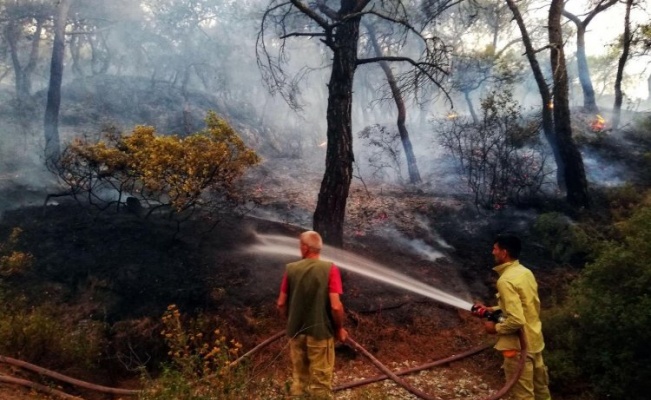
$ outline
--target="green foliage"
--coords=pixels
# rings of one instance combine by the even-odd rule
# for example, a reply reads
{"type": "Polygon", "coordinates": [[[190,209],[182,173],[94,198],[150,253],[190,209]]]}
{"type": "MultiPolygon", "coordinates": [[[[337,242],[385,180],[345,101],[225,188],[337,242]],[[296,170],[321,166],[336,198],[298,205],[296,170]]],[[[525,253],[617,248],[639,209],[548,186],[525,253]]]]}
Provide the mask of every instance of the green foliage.
{"type": "Polygon", "coordinates": [[[96,366],[105,347],[104,332],[104,324],[94,321],[74,321],[65,317],[56,305],[50,304],[33,306],[26,301],[25,297],[13,290],[9,283],[4,281],[25,274],[33,264],[34,258],[31,254],[17,250],[22,229],[14,228],[6,241],[0,244],[0,279],[0,304],[0,353],[26,361],[56,367],[65,368],[74,366],[89,369],[96,366]]]}
{"type": "Polygon", "coordinates": [[[648,399],[648,384],[651,380],[651,365],[647,362],[650,358],[651,327],[651,266],[648,262],[651,258],[651,205],[646,203],[626,221],[618,224],[623,240],[611,241],[603,245],[596,260],[587,266],[573,286],[568,301],[545,320],[547,342],[550,353],[549,362],[553,382],[564,387],[572,386],[579,382],[583,382],[592,387],[598,397],[648,399]]]}
{"type": "Polygon", "coordinates": [[[10,302],[7,298],[2,298],[3,309],[0,313],[0,353],[26,361],[55,368],[68,368],[72,367],[90,369],[97,366],[105,347],[104,326],[101,322],[88,320],[75,322],[65,318],[54,306],[50,305],[31,307],[16,297],[12,297],[10,302]]]}
{"type": "Polygon", "coordinates": [[[234,339],[229,340],[221,331],[210,327],[211,322],[200,316],[195,319],[184,318],[175,305],[170,305],[162,317],[163,327],[162,334],[169,348],[170,363],[164,367],[162,375],[156,380],[145,380],[146,387],[139,399],[144,400],[172,400],[235,399],[245,398],[246,378],[242,364],[233,364],[242,346],[234,339]]]}
{"type": "Polygon", "coordinates": [[[644,202],[645,194],[639,187],[628,184],[611,189],[606,192],[606,197],[612,220],[615,223],[622,221],[631,217],[634,212],[639,209],[640,205],[644,202]]]}
{"type": "Polygon", "coordinates": [[[137,126],[130,135],[124,136],[110,131],[97,144],[77,139],[65,149],[55,168],[59,177],[69,188],[72,195],[104,204],[103,193],[111,191],[117,194],[118,207],[131,199],[138,209],[142,203],[149,208],[150,212],[156,209],[167,208],[178,214],[193,209],[212,210],[237,197],[235,183],[248,167],[255,165],[259,160],[257,154],[246,146],[234,130],[222,119],[210,112],[206,119],[207,129],[184,138],[175,135],[157,136],[153,127],[137,126]]]}
{"type": "Polygon", "coordinates": [[[550,212],[538,216],[534,225],[534,228],[540,239],[541,244],[551,252],[552,259],[558,263],[582,265],[585,261],[593,252],[596,245],[594,236],[590,233],[585,231],[587,228],[572,221],[566,216],[557,212],[550,212]]]}
{"type": "Polygon", "coordinates": [[[519,204],[541,193],[543,186],[550,171],[545,167],[546,154],[539,139],[537,122],[523,120],[520,107],[514,100],[510,91],[492,93],[482,101],[483,117],[478,125],[455,116],[441,131],[441,145],[449,151],[457,159],[463,179],[475,196],[475,204],[486,209],[499,209],[509,204],[519,204]]]}

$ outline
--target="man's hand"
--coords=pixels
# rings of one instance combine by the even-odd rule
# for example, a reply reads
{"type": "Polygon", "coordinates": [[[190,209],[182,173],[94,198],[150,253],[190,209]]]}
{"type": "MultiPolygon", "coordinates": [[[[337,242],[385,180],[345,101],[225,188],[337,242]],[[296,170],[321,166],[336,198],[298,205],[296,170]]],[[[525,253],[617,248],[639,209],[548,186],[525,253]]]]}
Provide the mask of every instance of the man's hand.
{"type": "Polygon", "coordinates": [[[478,317],[482,318],[486,312],[490,310],[490,308],[481,303],[476,303],[472,306],[471,310],[472,314],[478,317]]]}
{"type": "Polygon", "coordinates": [[[341,328],[337,330],[336,335],[337,340],[338,340],[343,343],[344,343],[347,341],[348,337],[348,333],[346,329],[342,328],[341,328]]]}
{"type": "Polygon", "coordinates": [[[495,323],[491,321],[487,321],[485,322],[484,323],[485,331],[490,334],[497,334],[496,327],[496,323],[495,323]]]}

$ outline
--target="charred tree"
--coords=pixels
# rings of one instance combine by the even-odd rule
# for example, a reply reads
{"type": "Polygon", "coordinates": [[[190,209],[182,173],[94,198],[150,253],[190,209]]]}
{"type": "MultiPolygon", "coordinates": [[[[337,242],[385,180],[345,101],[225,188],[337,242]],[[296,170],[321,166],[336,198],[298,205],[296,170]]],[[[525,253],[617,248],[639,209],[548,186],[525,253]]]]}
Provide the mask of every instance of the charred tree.
{"type": "Polygon", "coordinates": [[[561,16],[565,0],[551,0],[548,23],[551,64],[553,75],[553,108],[554,124],[558,146],[565,166],[564,174],[567,191],[567,202],[574,207],[589,207],[589,200],[587,182],[582,157],[572,137],[571,118],[569,106],[569,96],[567,70],[564,52],[561,22],[561,16]]]}
{"type": "Polygon", "coordinates": [[[30,97],[32,86],[32,76],[37,64],[41,40],[41,36],[44,22],[44,18],[38,17],[36,20],[35,30],[31,35],[31,43],[29,56],[25,65],[23,66],[20,60],[19,53],[19,42],[24,34],[23,29],[23,22],[19,20],[11,19],[6,26],[4,34],[8,45],[13,69],[15,76],[15,87],[17,99],[21,102],[30,97]]]}
{"type": "MultiPolygon", "coordinates": [[[[272,0],[264,13],[257,41],[257,51],[258,63],[264,79],[271,91],[280,93],[291,107],[300,109],[298,83],[288,77],[283,62],[287,60],[284,54],[286,39],[296,37],[318,37],[332,53],[331,75],[328,86],[326,166],[313,219],[313,228],[320,233],[327,244],[343,247],[343,232],[347,200],[352,177],[354,156],[353,151],[352,122],[353,81],[356,69],[359,65],[385,61],[407,63],[413,68],[397,80],[408,86],[421,88],[427,83],[433,84],[435,88],[443,89],[440,82],[447,71],[442,67],[448,50],[437,37],[423,35],[419,32],[435,32],[428,27],[418,30],[411,26],[409,11],[417,10],[403,1],[387,2],[375,2],[370,6],[371,0],[339,0],[339,10],[332,9],[322,0],[307,2],[299,0],[272,0]],[[405,36],[413,36],[421,42],[422,56],[417,60],[403,56],[358,57],[360,25],[363,18],[372,18],[400,28],[400,32],[395,32],[396,42],[401,43],[405,36]],[[280,42],[268,38],[271,29],[276,29],[280,42]],[[273,56],[271,51],[278,51],[279,56],[273,56]]],[[[444,0],[436,4],[439,10],[443,10],[447,4],[452,4],[455,0],[444,0]]],[[[434,21],[435,13],[430,13],[425,25],[434,21]]]]}
{"type": "Polygon", "coordinates": [[[628,60],[631,44],[633,40],[630,25],[630,15],[632,6],[634,0],[626,0],[626,6],[624,30],[622,41],[622,53],[619,59],[617,73],[615,83],[615,97],[613,109],[612,125],[613,129],[617,129],[619,125],[621,116],[621,108],[623,101],[622,81],[625,65],[628,60]]]}
{"type": "Polygon", "coordinates": [[[586,54],[585,39],[585,33],[588,25],[596,15],[617,3],[618,0],[600,0],[596,7],[589,13],[583,21],[582,21],[575,15],[567,11],[563,10],[563,15],[576,24],[577,30],[577,48],[576,53],[578,73],[579,80],[582,88],[584,101],[584,107],[585,111],[598,114],[599,110],[596,101],[594,88],[592,82],[586,54]]]}
{"type": "Polygon", "coordinates": [[[533,73],[542,101],[541,112],[543,132],[552,150],[557,168],[557,183],[561,191],[566,191],[565,172],[565,166],[564,159],[561,154],[560,145],[557,139],[554,127],[552,96],[536,56],[536,51],[534,48],[524,21],[518,7],[513,0],[506,0],[508,6],[512,13],[521,33],[522,39],[525,49],[525,53],[533,73]]]}
{"type": "MultiPolygon", "coordinates": [[[[405,153],[410,181],[413,184],[418,184],[422,182],[414,153],[413,148],[405,122],[406,120],[406,111],[405,102],[395,77],[387,61],[380,61],[379,64],[385,74],[389,86],[398,111],[397,124],[398,130],[405,153]]],[[[364,24],[369,33],[369,38],[373,47],[377,57],[381,57],[384,55],[376,36],[373,26],[369,24],[364,24]]]]}
{"type": "MultiPolygon", "coordinates": [[[[343,228],[347,199],[352,178],[354,156],[352,146],[352,120],[351,116],[353,80],[356,68],[357,48],[359,33],[360,17],[353,17],[343,21],[341,25],[337,27],[333,37],[335,43],[339,44],[333,50],[333,60],[331,77],[328,85],[329,91],[328,103],[326,116],[327,120],[327,148],[325,165],[326,171],[323,178],[313,219],[313,227],[315,231],[320,232],[326,242],[337,247],[343,247],[343,228]]],[[[342,1],[342,7],[339,12],[344,15],[355,12],[354,1],[342,1]]]]}
{"type": "Polygon", "coordinates": [[[50,73],[50,77],[44,121],[45,151],[45,156],[46,162],[51,162],[57,160],[60,154],[60,142],[58,126],[61,97],[61,90],[63,74],[63,67],[65,44],[65,28],[71,0],[60,0],[58,6],[58,10],[54,25],[54,37],[50,73]]]}

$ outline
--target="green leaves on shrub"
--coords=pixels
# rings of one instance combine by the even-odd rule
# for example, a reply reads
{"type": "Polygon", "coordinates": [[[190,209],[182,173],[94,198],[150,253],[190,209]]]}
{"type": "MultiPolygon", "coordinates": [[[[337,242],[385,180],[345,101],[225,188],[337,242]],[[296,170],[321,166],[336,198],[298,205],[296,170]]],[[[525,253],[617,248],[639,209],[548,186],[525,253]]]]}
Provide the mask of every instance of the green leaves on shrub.
{"type": "Polygon", "coordinates": [[[594,262],[588,264],[574,285],[566,303],[545,317],[547,343],[550,354],[548,361],[553,382],[564,387],[573,387],[580,381],[593,388],[596,396],[617,399],[647,399],[651,377],[651,329],[651,251],[651,205],[644,205],[627,220],[619,225],[624,240],[618,242],[611,241],[604,244],[594,262]]]}
{"type": "Polygon", "coordinates": [[[541,244],[551,252],[551,256],[554,261],[563,264],[583,264],[593,251],[596,245],[594,232],[588,233],[585,228],[576,223],[566,216],[557,212],[552,212],[539,215],[534,225],[534,228],[540,238],[541,244]]]}

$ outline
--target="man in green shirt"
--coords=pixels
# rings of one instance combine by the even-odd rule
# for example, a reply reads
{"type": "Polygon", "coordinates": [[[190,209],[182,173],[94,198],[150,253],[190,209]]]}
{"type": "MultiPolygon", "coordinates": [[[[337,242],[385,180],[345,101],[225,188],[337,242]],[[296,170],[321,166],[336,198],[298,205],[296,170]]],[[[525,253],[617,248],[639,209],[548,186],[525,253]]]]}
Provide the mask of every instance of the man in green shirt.
{"type": "Polygon", "coordinates": [[[334,337],[344,343],[349,335],[343,327],[344,309],[340,296],[343,292],[339,269],[331,262],[320,260],[320,253],[323,245],[321,236],[315,231],[305,231],[300,236],[300,244],[301,260],[287,265],[282,281],[280,293],[277,302],[277,307],[281,315],[287,319],[287,334],[290,339],[290,354],[293,380],[290,392],[291,396],[309,395],[318,398],[332,398],[332,381],[334,369],[334,337]]]}
{"type": "Polygon", "coordinates": [[[497,281],[497,296],[498,306],[492,307],[484,307],[491,311],[502,310],[502,315],[499,322],[485,321],[485,331],[490,334],[495,334],[499,337],[494,348],[502,352],[504,359],[503,367],[507,382],[517,371],[520,354],[520,346],[518,332],[523,329],[527,343],[527,356],[525,366],[519,379],[510,391],[516,400],[552,400],[548,387],[548,373],[542,357],[544,342],[540,317],[540,303],[537,283],[532,272],[518,262],[521,249],[521,243],[518,237],[511,235],[500,235],[495,240],[492,252],[496,265],[493,269],[500,275],[497,281]]]}

